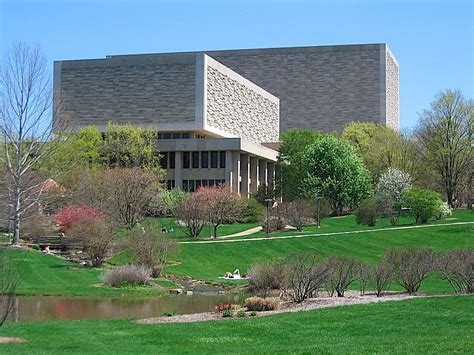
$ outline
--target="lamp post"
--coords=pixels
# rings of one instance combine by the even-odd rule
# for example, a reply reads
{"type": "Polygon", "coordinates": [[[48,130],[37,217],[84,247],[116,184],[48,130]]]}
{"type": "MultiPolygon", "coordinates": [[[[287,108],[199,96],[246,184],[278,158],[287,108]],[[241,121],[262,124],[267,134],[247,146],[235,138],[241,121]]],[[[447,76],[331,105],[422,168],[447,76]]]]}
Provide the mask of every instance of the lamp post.
{"type": "Polygon", "coordinates": [[[320,228],[320,202],[322,198],[322,196],[316,196],[317,208],[317,228],[320,228]]]}
{"type": "Polygon", "coordinates": [[[270,233],[270,203],[273,203],[274,200],[270,198],[266,199],[265,200],[265,201],[267,205],[267,212],[266,225],[266,229],[267,237],[269,237],[270,233]]]}

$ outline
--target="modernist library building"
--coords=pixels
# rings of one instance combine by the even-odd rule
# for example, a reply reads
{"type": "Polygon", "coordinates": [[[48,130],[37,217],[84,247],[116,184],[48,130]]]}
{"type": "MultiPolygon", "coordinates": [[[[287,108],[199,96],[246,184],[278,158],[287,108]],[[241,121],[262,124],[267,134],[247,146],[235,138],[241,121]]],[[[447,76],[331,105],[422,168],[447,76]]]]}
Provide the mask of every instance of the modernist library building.
{"type": "Polygon", "coordinates": [[[54,69],[54,100],[61,100],[62,113],[76,130],[92,124],[104,130],[108,122],[127,123],[146,128],[155,128],[159,131],[157,145],[161,155],[160,165],[166,170],[167,187],[193,191],[202,186],[224,185],[245,198],[257,191],[259,185],[274,182],[279,135],[291,128],[308,128],[325,132],[342,129],[350,121],[369,121],[383,123],[397,130],[399,125],[398,82],[398,63],[386,44],[304,47],[109,56],[103,59],[56,61],[54,69]]]}

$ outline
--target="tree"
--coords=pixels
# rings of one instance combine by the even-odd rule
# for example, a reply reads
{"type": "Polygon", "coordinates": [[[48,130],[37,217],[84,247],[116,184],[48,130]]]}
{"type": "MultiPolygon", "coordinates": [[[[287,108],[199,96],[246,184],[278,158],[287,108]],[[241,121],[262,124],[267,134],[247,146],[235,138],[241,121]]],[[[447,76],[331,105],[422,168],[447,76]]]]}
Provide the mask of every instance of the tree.
{"type": "Polygon", "coordinates": [[[310,129],[291,129],[281,136],[281,143],[279,149],[279,154],[276,166],[276,192],[281,195],[284,201],[289,201],[304,197],[303,191],[295,187],[300,185],[304,178],[304,165],[305,167],[304,155],[309,147],[317,141],[321,136],[321,134],[310,129]]]}
{"type": "Polygon", "coordinates": [[[159,153],[157,149],[157,143],[158,131],[154,129],[146,129],[129,125],[131,124],[121,125],[109,123],[104,134],[104,142],[102,148],[101,153],[108,167],[127,168],[140,168],[146,171],[161,174],[162,171],[159,165],[159,153]]]}
{"type": "Polygon", "coordinates": [[[357,280],[358,276],[359,277],[362,266],[361,262],[357,261],[355,258],[351,258],[343,256],[330,256],[326,261],[326,266],[328,273],[327,281],[330,285],[331,289],[335,290],[338,297],[344,297],[345,290],[347,289],[350,284],[357,280]]]}
{"type": "Polygon", "coordinates": [[[351,143],[357,153],[363,160],[365,166],[371,173],[375,181],[389,168],[396,168],[408,172],[413,176],[417,175],[419,167],[419,158],[416,152],[416,145],[407,136],[384,125],[371,122],[352,122],[347,124],[341,136],[351,143]]]}
{"type": "Polygon", "coordinates": [[[10,255],[5,247],[0,247],[0,328],[6,320],[8,316],[13,310],[15,306],[14,299],[16,289],[20,282],[20,276],[17,270],[10,257],[10,255]]]}
{"type": "Polygon", "coordinates": [[[11,212],[13,235],[13,244],[18,246],[20,237],[20,225],[25,213],[36,204],[41,192],[40,185],[43,180],[38,181],[37,176],[31,171],[38,168],[40,163],[56,147],[52,140],[54,131],[60,129],[59,124],[65,124],[54,119],[60,105],[52,106],[52,92],[45,58],[40,52],[39,48],[31,48],[24,44],[14,45],[5,58],[0,73],[0,131],[3,137],[6,166],[10,179],[9,187],[12,207],[11,212]]]}
{"type": "Polygon", "coordinates": [[[285,204],[287,205],[285,209],[286,215],[286,220],[290,225],[294,227],[299,231],[303,231],[304,226],[312,222],[315,213],[314,209],[314,205],[308,200],[296,200],[285,204]]]}
{"type": "Polygon", "coordinates": [[[411,187],[411,178],[409,174],[396,168],[388,168],[386,172],[383,173],[376,185],[375,194],[378,211],[383,215],[392,217],[392,224],[396,224],[398,221],[400,209],[401,196],[403,192],[409,190],[411,187]]]}
{"type": "Polygon", "coordinates": [[[66,239],[70,245],[80,245],[83,251],[90,261],[92,267],[97,267],[103,264],[111,249],[114,238],[113,228],[111,226],[103,216],[91,216],[75,221],[68,230],[67,233],[68,238],[66,239]]]}
{"type": "Polygon", "coordinates": [[[352,147],[348,142],[330,135],[326,135],[315,142],[308,150],[304,156],[306,177],[304,179],[303,187],[307,196],[313,196],[320,195],[327,198],[331,201],[334,213],[340,214],[344,206],[348,206],[352,208],[357,207],[362,199],[371,195],[372,191],[370,174],[365,168],[360,158],[357,156],[352,147]]]}
{"type": "Polygon", "coordinates": [[[128,229],[132,229],[139,220],[143,218],[148,210],[151,199],[160,189],[160,184],[155,174],[149,172],[145,172],[137,168],[127,169],[129,168],[116,168],[112,169],[108,169],[103,172],[103,180],[104,188],[102,192],[103,196],[101,199],[106,201],[106,207],[104,211],[111,219],[116,221],[122,226],[128,229]]]}
{"type": "Polygon", "coordinates": [[[431,105],[430,109],[426,110],[421,114],[415,136],[419,143],[423,161],[433,172],[438,185],[446,195],[449,205],[454,207],[454,200],[457,196],[462,185],[473,177],[474,152],[473,145],[474,103],[470,100],[465,100],[459,91],[448,90],[439,94],[431,105]]]}
{"type": "Polygon", "coordinates": [[[59,225],[62,232],[66,232],[74,224],[78,222],[96,217],[100,217],[104,214],[101,210],[97,209],[84,205],[68,205],[63,208],[55,215],[54,220],[59,225]]]}
{"type": "Polygon", "coordinates": [[[239,196],[231,192],[224,186],[219,186],[215,187],[201,187],[196,193],[198,197],[205,201],[207,206],[206,210],[208,214],[209,220],[213,227],[213,237],[217,239],[218,229],[219,226],[225,223],[232,223],[238,221],[244,214],[245,210],[245,206],[239,196]]]}
{"type": "Polygon", "coordinates": [[[180,189],[173,189],[169,190],[164,190],[152,198],[149,214],[155,216],[176,217],[177,213],[178,206],[183,203],[186,199],[188,194],[180,189]]]}
{"type": "Polygon", "coordinates": [[[137,230],[129,234],[126,238],[124,244],[124,249],[132,254],[134,262],[147,267],[151,270],[152,277],[158,277],[166,263],[167,257],[178,252],[178,244],[173,239],[169,238],[164,234],[152,227],[143,230],[137,230]]]}
{"type": "Polygon", "coordinates": [[[207,202],[203,199],[201,195],[194,193],[187,195],[186,199],[178,206],[177,211],[177,217],[182,223],[186,235],[191,238],[197,238],[200,234],[202,230],[208,223],[209,216],[207,210],[207,202]]]}
{"type": "Polygon", "coordinates": [[[415,223],[427,223],[429,219],[436,216],[439,211],[440,206],[442,202],[440,198],[438,193],[429,190],[416,188],[412,188],[408,190],[403,192],[402,195],[403,206],[409,208],[411,213],[415,219],[415,223]]]}
{"type": "Polygon", "coordinates": [[[377,212],[377,206],[375,198],[370,197],[363,200],[355,212],[355,215],[357,224],[366,224],[369,226],[374,226],[378,215],[377,212]]]}
{"type": "Polygon", "coordinates": [[[459,250],[447,251],[440,258],[437,263],[437,268],[441,273],[443,278],[447,280],[452,286],[456,293],[474,293],[474,250],[462,249],[459,250]]]}

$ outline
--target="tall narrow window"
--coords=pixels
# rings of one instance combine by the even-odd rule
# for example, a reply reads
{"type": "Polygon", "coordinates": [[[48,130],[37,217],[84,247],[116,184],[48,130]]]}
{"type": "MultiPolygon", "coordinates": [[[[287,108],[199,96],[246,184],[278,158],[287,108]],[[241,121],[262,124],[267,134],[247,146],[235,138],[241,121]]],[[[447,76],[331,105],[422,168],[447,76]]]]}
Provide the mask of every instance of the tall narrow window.
{"type": "Polygon", "coordinates": [[[174,138],[172,139],[180,139],[181,138],[181,134],[179,133],[173,133],[172,137],[174,138]]]}
{"type": "Polygon", "coordinates": [[[188,192],[188,180],[183,180],[182,183],[183,191],[188,192]]]}
{"type": "Polygon", "coordinates": [[[225,151],[221,151],[219,152],[220,168],[225,168],[226,166],[226,153],[225,151]]]}
{"type": "Polygon", "coordinates": [[[205,151],[201,152],[201,167],[204,168],[208,168],[209,166],[209,152],[205,151]]]}
{"type": "Polygon", "coordinates": [[[218,166],[218,152],[216,151],[212,151],[211,154],[211,168],[217,168],[218,166]]]}
{"type": "Polygon", "coordinates": [[[161,155],[160,160],[160,164],[161,168],[166,169],[168,168],[168,153],[166,152],[162,152],[161,155]]]}
{"type": "Polygon", "coordinates": [[[199,168],[199,152],[192,152],[192,168],[195,169],[199,168]]]}
{"type": "Polygon", "coordinates": [[[190,152],[183,152],[183,162],[182,160],[183,165],[183,169],[189,169],[190,167],[190,152]]]}
{"type": "Polygon", "coordinates": [[[169,169],[175,169],[175,152],[169,152],[169,169]]]}

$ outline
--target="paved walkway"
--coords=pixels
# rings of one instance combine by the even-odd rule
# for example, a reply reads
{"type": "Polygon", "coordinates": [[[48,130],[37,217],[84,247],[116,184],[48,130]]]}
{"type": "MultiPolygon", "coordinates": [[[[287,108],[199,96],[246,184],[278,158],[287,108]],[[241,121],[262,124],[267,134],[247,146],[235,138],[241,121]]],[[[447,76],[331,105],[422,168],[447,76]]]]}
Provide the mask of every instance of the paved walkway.
{"type": "MultiPolygon", "coordinates": [[[[189,241],[179,242],[179,244],[195,244],[218,243],[244,242],[259,241],[263,241],[285,239],[291,239],[311,237],[332,236],[342,235],[357,234],[370,233],[384,231],[404,230],[424,228],[435,228],[448,226],[467,225],[474,224],[474,222],[457,222],[453,223],[444,223],[428,225],[422,225],[399,227],[392,227],[375,229],[363,230],[348,231],[340,232],[320,233],[304,234],[281,236],[269,237],[259,237],[242,239],[222,239],[225,237],[221,237],[216,240],[193,241],[189,241]]],[[[242,232],[239,233],[248,232],[246,231],[242,232]]],[[[228,238],[231,236],[226,236],[228,238]]],[[[246,234],[248,235],[252,233],[246,234]]]]}
{"type": "Polygon", "coordinates": [[[262,230],[262,227],[260,226],[256,226],[258,227],[251,228],[237,233],[220,237],[218,237],[218,239],[222,239],[229,238],[245,236],[249,235],[254,234],[262,230]]]}

